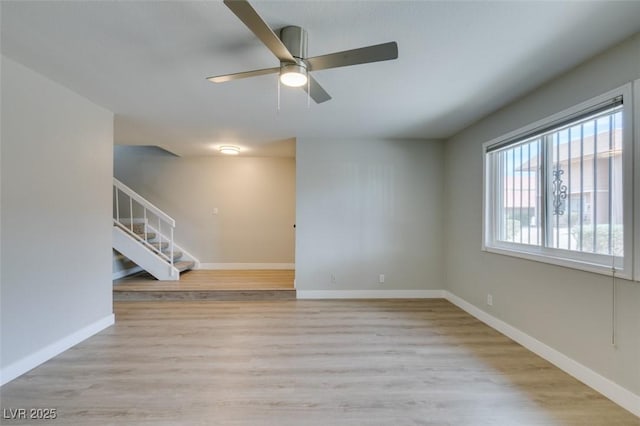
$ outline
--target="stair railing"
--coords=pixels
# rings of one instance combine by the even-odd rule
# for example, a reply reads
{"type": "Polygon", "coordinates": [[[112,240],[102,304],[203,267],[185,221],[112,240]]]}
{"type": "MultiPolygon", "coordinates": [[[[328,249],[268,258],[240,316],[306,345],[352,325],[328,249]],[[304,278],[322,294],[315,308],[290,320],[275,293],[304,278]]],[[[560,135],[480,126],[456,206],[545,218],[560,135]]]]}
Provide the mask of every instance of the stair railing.
{"type": "Polygon", "coordinates": [[[114,200],[114,224],[137,240],[146,247],[164,259],[173,267],[174,261],[174,236],[175,220],[154,205],[117,179],[113,178],[114,200]],[[155,231],[157,243],[149,242],[149,229],[155,231]],[[142,233],[135,232],[135,226],[142,223],[142,233]],[[163,249],[163,243],[167,244],[169,255],[163,249]],[[163,233],[163,229],[168,229],[168,238],[163,233]]]}

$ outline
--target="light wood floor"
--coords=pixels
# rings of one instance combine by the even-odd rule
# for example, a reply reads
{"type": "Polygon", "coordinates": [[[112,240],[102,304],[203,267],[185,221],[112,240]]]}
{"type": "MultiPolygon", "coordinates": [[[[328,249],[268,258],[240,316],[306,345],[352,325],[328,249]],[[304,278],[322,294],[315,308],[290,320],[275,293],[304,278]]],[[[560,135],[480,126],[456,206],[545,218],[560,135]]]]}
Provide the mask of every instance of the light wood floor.
{"type": "Polygon", "coordinates": [[[58,424],[73,425],[327,425],[640,425],[640,420],[602,396],[444,300],[353,300],[345,301],[208,302],[135,302],[115,303],[117,324],[3,387],[0,397],[1,408],[49,407],[58,409],[58,424]]]}

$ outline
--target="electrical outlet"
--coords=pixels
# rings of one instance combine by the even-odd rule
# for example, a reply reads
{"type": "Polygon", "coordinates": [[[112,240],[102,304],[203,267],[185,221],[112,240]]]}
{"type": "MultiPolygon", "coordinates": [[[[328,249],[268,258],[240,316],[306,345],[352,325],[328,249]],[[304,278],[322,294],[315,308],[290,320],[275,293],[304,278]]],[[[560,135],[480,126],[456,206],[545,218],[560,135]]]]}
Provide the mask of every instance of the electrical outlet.
{"type": "Polygon", "coordinates": [[[380,274],[379,277],[379,283],[381,283],[381,284],[385,282],[385,276],[384,274],[380,274]]]}
{"type": "Polygon", "coordinates": [[[331,274],[330,276],[330,280],[332,284],[336,284],[336,278],[334,274],[331,274]]]}
{"type": "Polygon", "coordinates": [[[493,298],[492,294],[487,294],[487,305],[492,306],[493,306],[493,298]]]}

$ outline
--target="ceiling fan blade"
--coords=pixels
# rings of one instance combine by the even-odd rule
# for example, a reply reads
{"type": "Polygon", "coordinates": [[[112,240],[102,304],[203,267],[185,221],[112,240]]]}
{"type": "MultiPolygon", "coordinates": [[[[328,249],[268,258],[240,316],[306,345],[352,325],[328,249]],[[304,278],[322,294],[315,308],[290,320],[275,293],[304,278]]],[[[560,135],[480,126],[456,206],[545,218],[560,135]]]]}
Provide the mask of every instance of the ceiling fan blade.
{"type": "Polygon", "coordinates": [[[304,85],[303,87],[314,101],[319,104],[332,99],[331,97],[314,78],[310,75],[308,75],[309,81],[309,85],[304,85]]]}
{"type": "Polygon", "coordinates": [[[279,38],[246,0],[224,0],[224,4],[251,30],[276,57],[282,62],[296,62],[293,56],[279,38]]]}
{"type": "Polygon", "coordinates": [[[314,71],[332,68],[348,66],[374,62],[390,60],[398,58],[398,50],[396,41],[381,44],[319,56],[305,59],[310,69],[314,71]]]}
{"type": "Polygon", "coordinates": [[[235,80],[262,75],[276,73],[280,71],[280,67],[275,67],[273,68],[269,68],[237,73],[217,76],[207,77],[207,81],[208,80],[215,83],[220,83],[235,80]]]}

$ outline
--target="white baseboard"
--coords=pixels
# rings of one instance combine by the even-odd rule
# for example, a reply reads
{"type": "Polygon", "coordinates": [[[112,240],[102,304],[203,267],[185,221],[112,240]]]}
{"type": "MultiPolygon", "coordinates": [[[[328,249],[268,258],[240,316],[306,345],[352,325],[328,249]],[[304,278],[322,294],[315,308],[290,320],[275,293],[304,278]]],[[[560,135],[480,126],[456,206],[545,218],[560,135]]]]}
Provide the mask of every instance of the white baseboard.
{"type": "Polygon", "coordinates": [[[139,266],[135,266],[130,268],[112,273],[112,281],[143,271],[143,269],[139,266]]]}
{"type": "Polygon", "coordinates": [[[386,299],[413,298],[421,299],[430,298],[444,298],[443,290],[297,290],[297,299],[386,299]]]}
{"type": "Polygon", "coordinates": [[[295,269],[295,263],[199,263],[195,269],[210,270],[251,270],[255,269],[278,270],[284,270],[295,269]]]}
{"type": "Polygon", "coordinates": [[[585,366],[518,329],[495,317],[448,291],[444,290],[444,297],[452,303],[491,327],[515,341],[536,354],[603,395],[632,413],[640,417],[640,396],[635,394],[585,366]]]}
{"type": "Polygon", "coordinates": [[[5,367],[0,370],[0,386],[7,383],[47,361],[108,327],[114,324],[115,320],[114,314],[111,314],[49,345],[5,367]]]}

